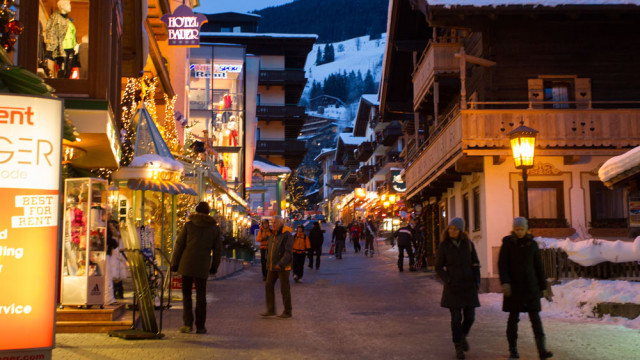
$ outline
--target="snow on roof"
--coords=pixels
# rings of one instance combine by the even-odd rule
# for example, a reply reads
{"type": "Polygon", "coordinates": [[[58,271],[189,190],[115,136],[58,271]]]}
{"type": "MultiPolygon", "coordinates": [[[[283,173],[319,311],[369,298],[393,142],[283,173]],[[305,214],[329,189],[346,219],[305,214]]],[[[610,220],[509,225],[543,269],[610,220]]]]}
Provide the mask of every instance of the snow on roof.
{"type": "Polygon", "coordinates": [[[640,165],[640,147],[632,149],[621,155],[613,157],[606,161],[599,169],[598,174],[601,181],[606,183],[621,175],[625,174],[630,176],[640,172],[640,168],[637,167],[640,165]]]}
{"type": "Polygon", "coordinates": [[[604,262],[608,262],[619,263],[636,261],[640,261],[640,237],[638,237],[632,242],[625,242],[620,240],[612,241],[593,239],[578,241],[573,241],[569,239],[561,240],[557,239],[537,237],[536,240],[540,248],[554,248],[561,249],[567,253],[569,259],[583,266],[592,266],[604,262]]]}
{"type": "Polygon", "coordinates": [[[314,160],[315,161],[320,161],[320,159],[326,155],[331,154],[329,153],[335,152],[336,149],[334,148],[323,148],[320,153],[320,154],[315,157],[314,160]]]}
{"type": "Polygon", "coordinates": [[[425,0],[429,6],[442,6],[446,8],[461,6],[488,7],[489,6],[495,7],[500,6],[530,6],[553,7],[567,5],[640,5],[640,0],[425,0]]]}
{"type": "Polygon", "coordinates": [[[345,145],[358,145],[366,140],[366,138],[364,137],[354,137],[353,134],[349,133],[341,133],[339,134],[340,138],[345,145]]]}
{"type": "Polygon", "coordinates": [[[132,167],[149,167],[154,168],[169,169],[175,171],[182,171],[184,167],[182,163],[174,159],[161,156],[157,154],[143,154],[145,155],[136,156],[133,158],[129,166],[132,167]]]}
{"type": "Polygon", "coordinates": [[[263,162],[259,160],[253,160],[253,169],[258,171],[264,174],[283,174],[291,172],[290,168],[285,166],[279,166],[274,164],[270,164],[263,162]]]}
{"type": "Polygon", "coordinates": [[[379,105],[378,96],[378,94],[364,94],[360,97],[368,102],[373,105],[379,105]]]}
{"type": "Polygon", "coordinates": [[[203,36],[231,37],[243,37],[247,38],[251,37],[268,38],[304,38],[317,40],[318,35],[314,34],[296,34],[274,33],[261,33],[231,32],[201,32],[200,35],[203,36]]]}

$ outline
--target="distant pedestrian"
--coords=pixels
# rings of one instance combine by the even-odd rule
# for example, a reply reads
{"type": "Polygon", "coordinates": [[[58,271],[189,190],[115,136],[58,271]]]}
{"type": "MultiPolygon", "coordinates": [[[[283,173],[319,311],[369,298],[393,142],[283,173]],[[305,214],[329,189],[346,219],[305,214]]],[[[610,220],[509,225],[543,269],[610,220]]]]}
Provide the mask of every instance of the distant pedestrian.
{"type": "Polygon", "coordinates": [[[291,233],[291,228],[284,226],[284,219],[280,216],[275,216],[273,222],[273,231],[269,238],[267,253],[267,268],[268,272],[265,286],[267,311],[260,315],[267,318],[276,314],[275,307],[275,284],[279,279],[284,309],[283,313],[278,317],[283,318],[290,318],[292,315],[292,307],[289,278],[291,269],[292,257],[293,237],[291,233]]]}
{"type": "Polygon", "coordinates": [[[519,312],[528,312],[540,359],[551,358],[554,354],[546,349],[544,332],[539,313],[541,309],[540,298],[544,295],[549,301],[551,297],[544,273],[540,251],[536,242],[531,234],[527,233],[528,223],[524,217],[518,217],[513,220],[513,233],[503,238],[498,260],[500,280],[503,292],[503,311],[509,313],[506,333],[509,346],[510,360],[519,358],[517,347],[519,312]]]}
{"type": "Polygon", "coordinates": [[[342,226],[340,221],[337,221],[332,234],[332,244],[335,243],[335,251],[336,259],[342,259],[342,251],[344,250],[347,232],[347,229],[343,226],[342,226]]]}
{"type": "Polygon", "coordinates": [[[415,239],[413,231],[411,227],[405,222],[404,222],[402,227],[401,227],[395,232],[393,236],[396,241],[398,248],[398,260],[397,264],[399,272],[403,272],[404,256],[405,250],[409,259],[410,271],[415,271],[414,260],[413,246],[415,246],[415,239]]]}
{"type": "Polygon", "coordinates": [[[350,237],[354,247],[354,253],[358,253],[361,249],[360,242],[361,227],[358,221],[354,221],[352,224],[350,229],[351,233],[350,237]]]}
{"type": "Polygon", "coordinates": [[[196,207],[196,212],[190,215],[188,220],[176,240],[171,263],[171,270],[182,275],[183,315],[183,325],[179,332],[188,333],[192,331],[194,319],[192,308],[192,286],[195,280],[196,294],[196,302],[195,317],[196,333],[201,334],[208,332],[205,327],[206,313],[206,284],[208,275],[216,273],[220,262],[222,246],[220,230],[214,218],[209,215],[210,209],[208,203],[200,202],[196,207]]]}
{"type": "Polygon", "coordinates": [[[304,230],[304,226],[302,224],[298,225],[294,236],[293,247],[293,275],[294,281],[298,282],[302,281],[304,273],[304,266],[305,260],[307,253],[311,247],[309,237],[305,234],[304,230]]]}
{"type": "Polygon", "coordinates": [[[480,306],[478,295],[478,291],[480,283],[480,266],[478,257],[473,243],[463,231],[464,227],[464,220],[460,218],[454,218],[449,224],[442,236],[442,240],[437,252],[435,270],[444,283],[441,301],[441,307],[449,308],[451,315],[451,331],[456,353],[456,359],[465,359],[465,352],[469,350],[469,344],[466,340],[475,319],[475,308],[480,306]]]}
{"type": "Polygon", "coordinates": [[[371,218],[364,222],[365,245],[364,256],[370,255],[372,258],[374,254],[374,249],[373,245],[375,233],[375,225],[371,218]]]}
{"type": "Polygon", "coordinates": [[[314,222],[311,230],[309,236],[310,243],[311,247],[308,252],[309,262],[309,268],[313,269],[314,265],[314,261],[313,257],[316,256],[316,262],[315,267],[317,271],[320,266],[320,259],[322,252],[322,248],[324,237],[324,230],[322,230],[320,226],[320,222],[314,222]]]}
{"type": "Polygon", "coordinates": [[[269,219],[263,219],[257,234],[256,239],[260,244],[261,268],[262,269],[263,281],[266,281],[267,273],[267,250],[269,238],[271,234],[271,230],[269,226],[269,219]]]}

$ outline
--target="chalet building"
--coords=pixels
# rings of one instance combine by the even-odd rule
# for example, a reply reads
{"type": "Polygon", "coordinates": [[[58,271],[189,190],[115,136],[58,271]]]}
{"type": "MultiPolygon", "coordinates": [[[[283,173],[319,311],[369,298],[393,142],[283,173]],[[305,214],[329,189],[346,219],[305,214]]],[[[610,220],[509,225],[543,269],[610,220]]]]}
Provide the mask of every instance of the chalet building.
{"type": "Polygon", "coordinates": [[[390,6],[387,50],[385,54],[380,109],[383,119],[400,119],[409,112],[414,113],[401,124],[408,139],[405,160],[406,200],[412,204],[414,213],[424,222],[432,254],[437,244],[439,234],[453,217],[464,217],[469,235],[476,245],[482,265],[483,288],[498,285],[497,257],[502,237],[511,231],[511,219],[524,214],[523,173],[515,168],[507,134],[522,123],[538,131],[534,167],[528,171],[528,194],[530,225],[534,234],[558,237],[571,236],[588,237],[603,232],[613,235],[620,227],[625,234],[629,210],[625,188],[607,189],[598,178],[598,169],[608,159],[640,144],[640,90],[635,86],[640,80],[640,73],[635,60],[640,38],[635,29],[640,19],[640,7],[625,1],[608,1],[598,5],[549,5],[532,1],[530,5],[499,0],[490,6],[475,6],[472,1],[421,0],[409,1],[392,0],[390,6]]]}
{"type": "MultiPolygon", "coordinates": [[[[207,15],[210,21],[201,33],[200,43],[214,48],[221,45],[241,47],[247,59],[251,58],[258,64],[257,87],[253,89],[248,81],[242,91],[243,97],[237,99],[244,102],[245,120],[239,123],[238,136],[244,134],[243,145],[238,149],[237,164],[240,185],[244,189],[238,189],[241,194],[251,193],[249,204],[254,212],[260,207],[265,214],[282,214],[285,195],[284,182],[289,173],[301,163],[306,153],[305,142],[297,139],[306,119],[305,108],[298,105],[306,83],[304,67],[307,56],[318,36],[307,34],[267,34],[257,33],[259,16],[248,14],[233,14],[234,25],[225,14],[207,15]],[[270,164],[281,167],[277,175],[273,173],[251,172],[250,168],[260,169],[263,163],[256,167],[251,161],[254,155],[260,156],[270,164]],[[251,190],[252,182],[262,185],[258,188],[251,190]],[[255,107],[255,113],[248,111],[255,107]],[[268,189],[265,193],[262,183],[268,189]]],[[[224,61],[225,55],[220,53],[219,61],[224,61]]],[[[222,100],[224,106],[224,95],[221,91],[222,100]]]]}

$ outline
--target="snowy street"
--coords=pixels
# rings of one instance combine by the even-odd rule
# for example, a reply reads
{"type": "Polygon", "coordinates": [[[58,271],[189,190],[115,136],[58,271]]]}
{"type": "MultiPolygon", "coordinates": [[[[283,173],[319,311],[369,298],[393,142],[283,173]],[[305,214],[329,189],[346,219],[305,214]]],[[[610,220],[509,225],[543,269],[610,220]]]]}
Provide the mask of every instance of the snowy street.
{"type": "MultiPolygon", "coordinates": [[[[180,304],[176,303],[164,318],[165,339],[153,341],[127,341],[100,334],[57,334],[53,359],[106,359],[121,358],[168,359],[198,358],[249,359],[455,359],[449,327],[449,311],[439,306],[442,287],[431,272],[397,272],[393,251],[381,246],[380,253],[372,258],[353,253],[351,243],[342,261],[327,255],[330,228],[326,226],[325,252],[319,272],[306,267],[303,282],[298,284],[292,282],[293,318],[288,320],[259,318],[258,314],[264,310],[264,290],[259,263],[230,278],[208,282],[208,335],[180,334],[177,329],[182,325],[180,304]]],[[[637,330],[594,319],[570,318],[544,310],[542,314],[549,349],[555,353],[554,359],[635,360],[640,349],[637,330]]],[[[507,345],[505,334],[507,315],[500,310],[501,294],[483,294],[469,340],[471,348],[466,359],[507,359],[507,345]]],[[[522,359],[538,359],[528,318],[523,313],[520,324],[519,348],[522,359]]],[[[276,291],[276,311],[282,311],[280,293],[276,291]]]]}

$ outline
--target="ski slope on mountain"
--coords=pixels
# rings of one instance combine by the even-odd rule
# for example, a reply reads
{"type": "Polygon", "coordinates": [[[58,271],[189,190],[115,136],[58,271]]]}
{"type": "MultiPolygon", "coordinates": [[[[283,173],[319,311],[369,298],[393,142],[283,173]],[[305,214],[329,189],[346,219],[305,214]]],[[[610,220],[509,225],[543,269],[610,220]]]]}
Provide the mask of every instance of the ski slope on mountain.
{"type": "Polygon", "coordinates": [[[312,50],[308,55],[305,67],[306,75],[308,79],[305,93],[307,93],[314,81],[322,83],[330,74],[346,72],[348,75],[352,70],[355,72],[361,71],[363,78],[370,69],[375,81],[379,83],[382,69],[382,59],[384,52],[386,41],[386,34],[382,34],[380,39],[370,40],[368,35],[339,42],[333,43],[335,58],[333,62],[321,65],[315,65],[318,49],[324,52],[325,44],[315,44],[312,50]]]}

